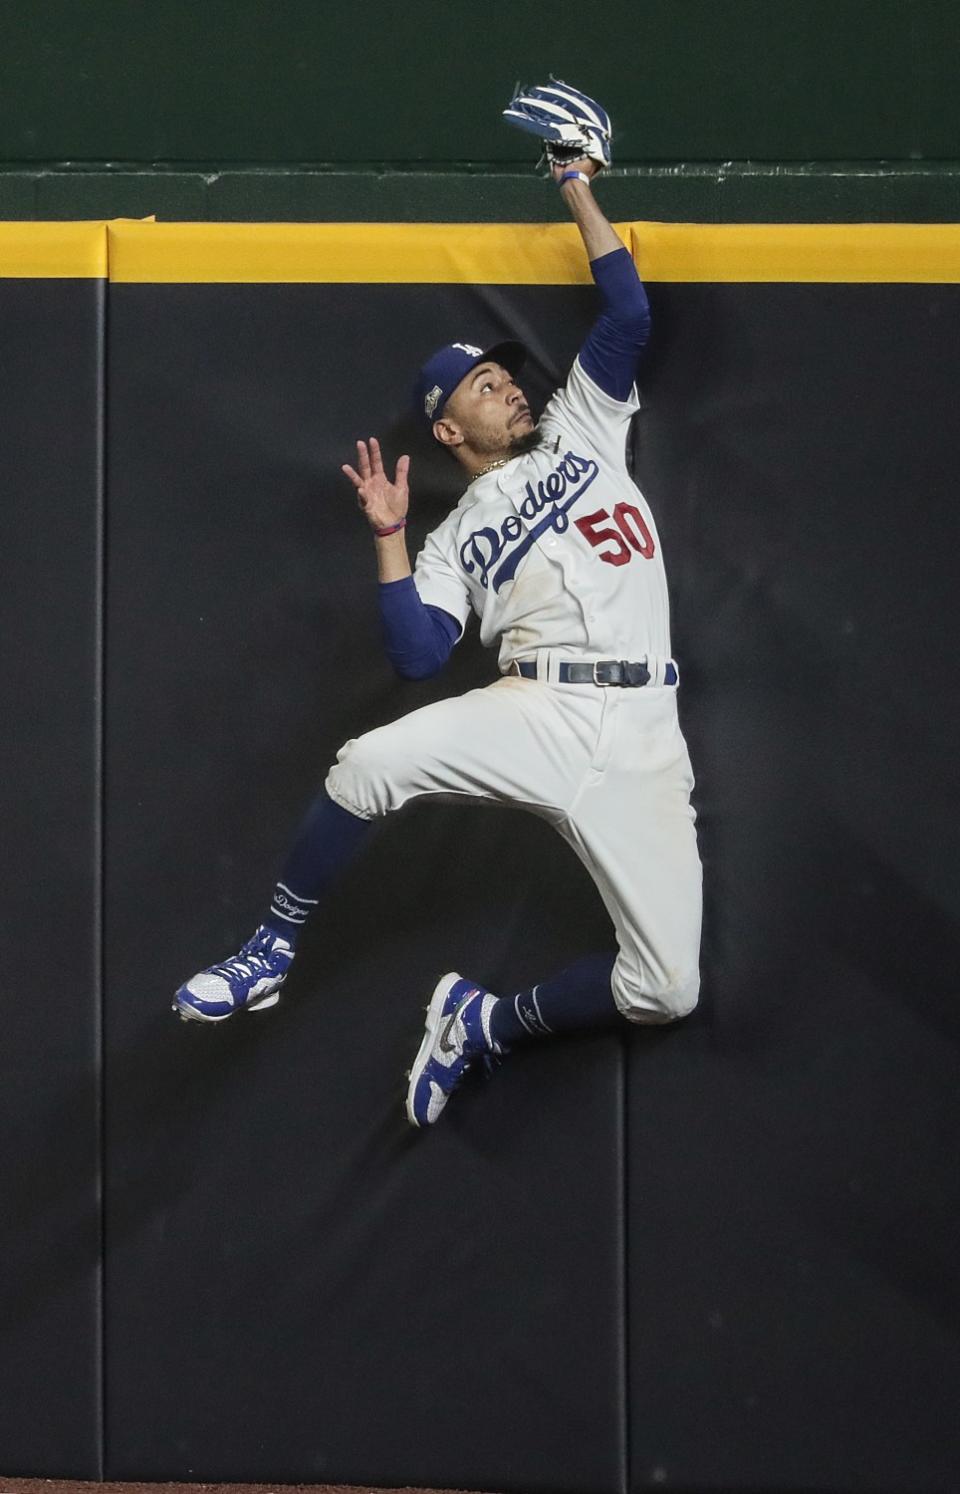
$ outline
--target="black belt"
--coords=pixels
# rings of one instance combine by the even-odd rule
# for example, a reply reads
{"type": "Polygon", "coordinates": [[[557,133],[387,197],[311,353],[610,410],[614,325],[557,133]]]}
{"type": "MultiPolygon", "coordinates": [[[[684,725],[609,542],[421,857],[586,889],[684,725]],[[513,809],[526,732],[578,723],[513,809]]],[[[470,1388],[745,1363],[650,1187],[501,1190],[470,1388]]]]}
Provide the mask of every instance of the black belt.
{"type": "MultiPolygon", "coordinates": [[[[559,662],[557,678],[562,683],[583,683],[601,686],[642,687],[650,682],[651,676],[646,663],[612,660],[598,660],[590,662],[559,662]]],[[[533,679],[538,678],[537,663],[530,661],[514,661],[512,666],[522,677],[533,679]]],[[[665,664],[663,684],[670,686],[676,685],[678,678],[676,666],[671,660],[665,664]]]]}

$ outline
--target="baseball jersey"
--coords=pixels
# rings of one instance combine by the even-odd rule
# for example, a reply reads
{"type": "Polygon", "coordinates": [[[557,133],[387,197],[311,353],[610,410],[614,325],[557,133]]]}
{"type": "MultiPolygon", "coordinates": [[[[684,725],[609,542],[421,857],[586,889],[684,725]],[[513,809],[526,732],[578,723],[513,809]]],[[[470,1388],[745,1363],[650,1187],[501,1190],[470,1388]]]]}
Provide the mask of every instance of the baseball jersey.
{"type": "Polygon", "coordinates": [[[499,642],[500,669],[542,648],[616,659],[668,658],[670,653],[668,592],[660,544],[650,507],[626,470],[625,449],[629,421],[640,405],[634,388],[625,401],[608,395],[585,371],[578,357],[565,384],[550,399],[539,424],[545,438],[538,448],[473,481],[454,510],[427,538],[413,571],[417,591],[423,603],[443,609],[464,626],[472,610],[479,618],[482,643],[490,647],[499,642]]]}

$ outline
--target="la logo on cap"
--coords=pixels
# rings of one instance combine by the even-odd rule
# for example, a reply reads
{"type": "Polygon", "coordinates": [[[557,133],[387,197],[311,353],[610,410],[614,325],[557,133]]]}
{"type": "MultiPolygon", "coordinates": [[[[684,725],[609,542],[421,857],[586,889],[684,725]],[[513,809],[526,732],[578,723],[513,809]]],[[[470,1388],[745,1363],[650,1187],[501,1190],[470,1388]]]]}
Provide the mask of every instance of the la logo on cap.
{"type": "Polygon", "coordinates": [[[473,357],[481,357],[483,350],[479,347],[459,342],[455,342],[452,347],[460,350],[473,357]]]}

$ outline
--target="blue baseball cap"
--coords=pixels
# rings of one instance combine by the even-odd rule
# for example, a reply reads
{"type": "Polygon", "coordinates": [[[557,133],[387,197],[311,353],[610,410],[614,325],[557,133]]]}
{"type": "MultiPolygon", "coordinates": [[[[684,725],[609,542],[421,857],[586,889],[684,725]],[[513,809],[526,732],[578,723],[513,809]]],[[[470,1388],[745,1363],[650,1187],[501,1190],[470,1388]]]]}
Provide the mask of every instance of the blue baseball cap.
{"type": "Polygon", "coordinates": [[[492,361],[502,365],[515,378],[526,361],[527,351],[521,343],[509,339],[485,350],[463,341],[446,345],[433,354],[419,371],[414,394],[414,403],[419,417],[425,419],[430,426],[440,417],[447,400],[461,381],[481,362],[492,361]]]}

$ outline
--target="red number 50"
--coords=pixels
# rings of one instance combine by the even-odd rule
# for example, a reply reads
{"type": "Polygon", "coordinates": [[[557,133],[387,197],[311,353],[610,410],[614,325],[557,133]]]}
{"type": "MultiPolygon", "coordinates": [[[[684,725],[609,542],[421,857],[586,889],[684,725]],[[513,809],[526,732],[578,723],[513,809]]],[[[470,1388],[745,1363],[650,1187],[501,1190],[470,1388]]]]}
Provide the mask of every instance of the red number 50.
{"type": "Polygon", "coordinates": [[[606,563],[618,566],[628,563],[636,552],[648,560],[655,554],[654,542],[640,510],[632,504],[621,502],[614,509],[612,515],[605,510],[575,520],[575,525],[595,549],[609,541],[613,548],[601,551],[599,558],[606,563]],[[609,523],[611,517],[616,528],[609,523]]]}

